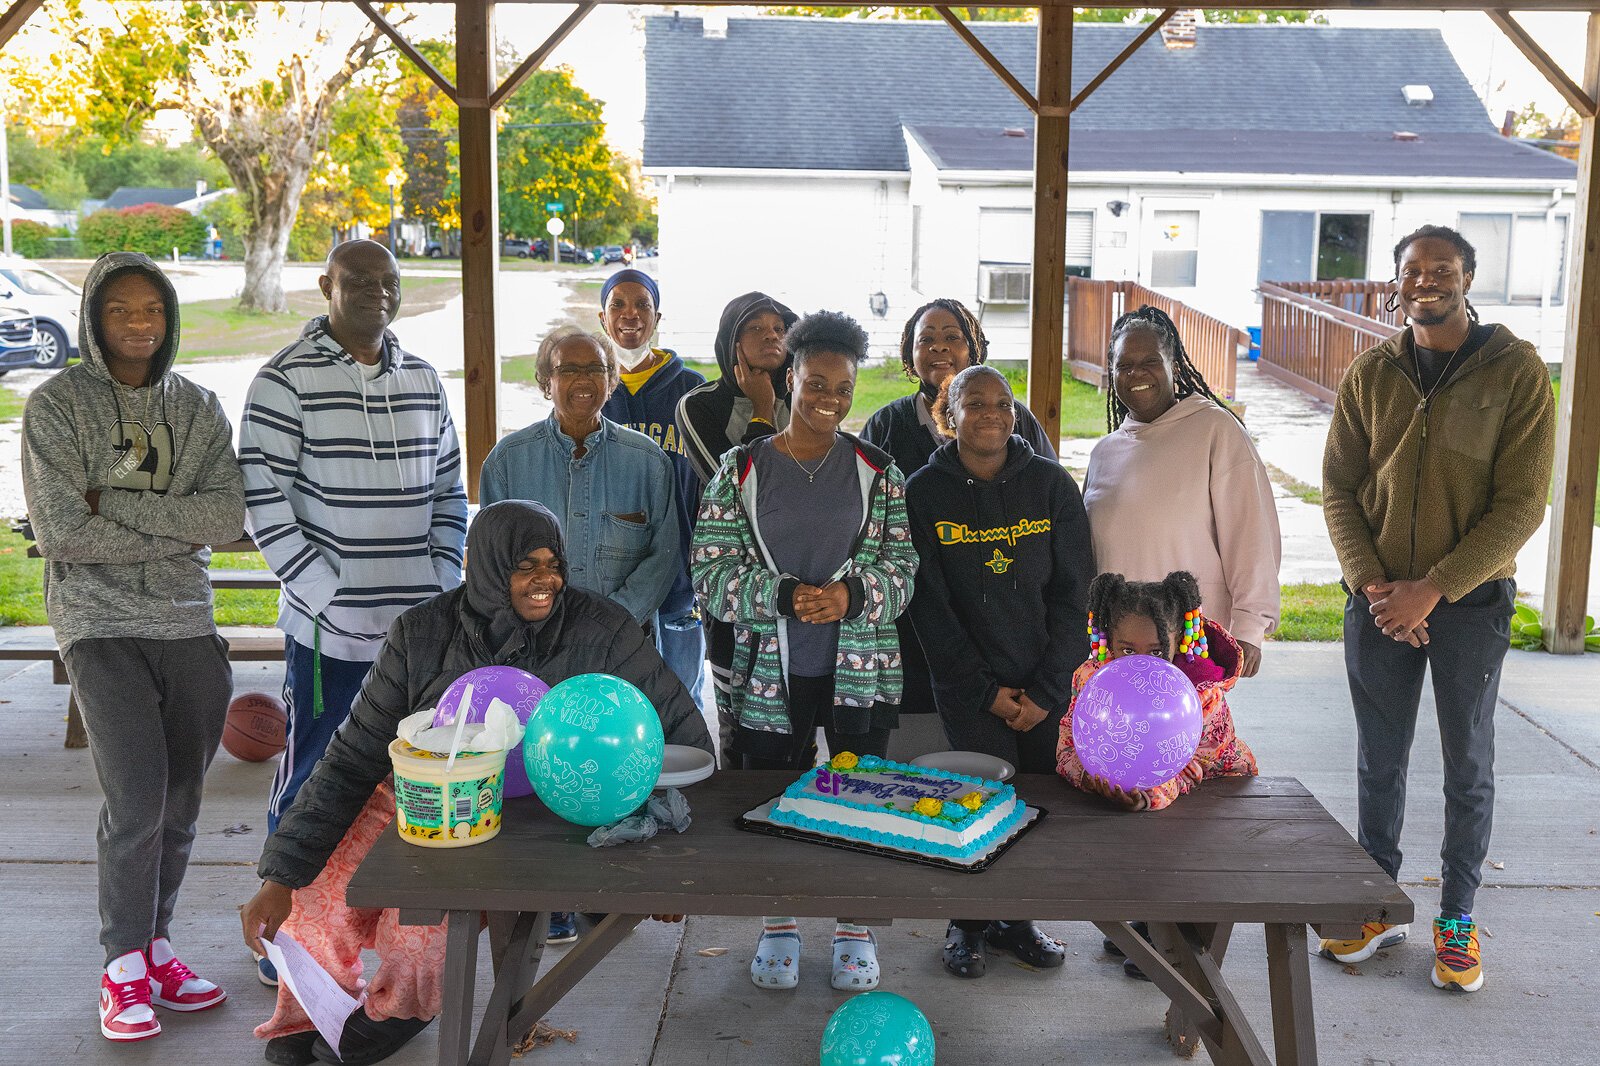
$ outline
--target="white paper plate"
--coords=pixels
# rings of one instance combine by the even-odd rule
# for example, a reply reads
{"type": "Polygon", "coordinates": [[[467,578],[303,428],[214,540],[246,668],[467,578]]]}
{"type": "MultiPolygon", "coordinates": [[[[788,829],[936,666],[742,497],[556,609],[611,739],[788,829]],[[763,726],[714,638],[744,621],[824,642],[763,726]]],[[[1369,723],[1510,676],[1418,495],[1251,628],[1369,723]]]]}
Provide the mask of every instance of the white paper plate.
{"type": "Polygon", "coordinates": [[[665,748],[662,772],[657,783],[657,788],[681,788],[708,778],[715,770],[715,761],[711,754],[692,746],[667,744],[665,748]]]}
{"type": "Polygon", "coordinates": [[[1015,768],[1007,761],[984,753],[971,751],[945,751],[922,755],[910,760],[911,765],[1003,782],[1015,775],[1015,768]]]}

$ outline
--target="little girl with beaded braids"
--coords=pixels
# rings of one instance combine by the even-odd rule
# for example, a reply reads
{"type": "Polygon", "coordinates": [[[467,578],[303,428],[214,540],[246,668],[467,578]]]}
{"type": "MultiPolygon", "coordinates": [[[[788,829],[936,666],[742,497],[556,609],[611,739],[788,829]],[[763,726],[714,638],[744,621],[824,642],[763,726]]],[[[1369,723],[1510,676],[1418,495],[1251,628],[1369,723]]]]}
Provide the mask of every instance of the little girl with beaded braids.
{"type": "Polygon", "coordinates": [[[1091,650],[1089,659],[1077,669],[1072,680],[1073,704],[1090,677],[1113,657],[1141,654],[1155,655],[1172,662],[1193,682],[1202,700],[1203,726],[1197,754],[1180,775],[1162,785],[1129,793],[1087,773],[1076,754],[1071,731],[1072,710],[1062,719],[1057,750],[1057,772],[1079,789],[1102,795],[1133,810],[1160,810],[1207,778],[1257,775],[1254,753],[1237,736],[1225,696],[1239,678],[1241,659],[1238,643],[1223,627],[1204,617],[1198,584],[1192,574],[1177,570],[1159,582],[1133,582],[1116,573],[1101,573],[1090,585],[1088,598],[1091,650]]]}

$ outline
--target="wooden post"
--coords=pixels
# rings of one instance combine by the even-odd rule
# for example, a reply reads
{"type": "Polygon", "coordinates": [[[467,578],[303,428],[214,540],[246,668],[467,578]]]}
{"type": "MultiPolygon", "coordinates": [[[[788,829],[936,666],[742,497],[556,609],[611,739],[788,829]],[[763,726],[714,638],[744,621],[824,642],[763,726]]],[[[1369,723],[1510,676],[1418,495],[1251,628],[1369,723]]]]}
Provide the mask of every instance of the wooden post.
{"type": "Polygon", "coordinates": [[[491,102],[497,80],[493,23],[494,3],[489,0],[459,0],[455,6],[457,60],[456,81],[459,129],[460,210],[462,221],[461,267],[463,302],[463,343],[466,412],[463,425],[466,461],[464,479],[470,499],[477,501],[479,473],[486,457],[499,438],[498,388],[500,380],[495,331],[495,296],[499,243],[496,130],[491,102]]]}
{"type": "Polygon", "coordinates": [[[1031,349],[1028,384],[1028,405],[1052,442],[1059,441],[1064,332],[1066,218],[1068,183],[1068,147],[1070,127],[1073,11],[1072,7],[1043,7],[1039,9],[1036,96],[1039,106],[1035,124],[1034,237],[1031,285],[1031,349]]]}
{"type": "MultiPolygon", "coordinates": [[[[1584,653],[1584,631],[1596,493],[1596,473],[1600,458],[1600,292],[1600,151],[1595,116],[1581,118],[1578,183],[1571,259],[1554,472],[1554,489],[1543,619],[1545,645],[1556,654],[1584,653]]],[[[1583,88],[1591,100],[1600,99],[1600,13],[1589,14],[1583,88]]]]}

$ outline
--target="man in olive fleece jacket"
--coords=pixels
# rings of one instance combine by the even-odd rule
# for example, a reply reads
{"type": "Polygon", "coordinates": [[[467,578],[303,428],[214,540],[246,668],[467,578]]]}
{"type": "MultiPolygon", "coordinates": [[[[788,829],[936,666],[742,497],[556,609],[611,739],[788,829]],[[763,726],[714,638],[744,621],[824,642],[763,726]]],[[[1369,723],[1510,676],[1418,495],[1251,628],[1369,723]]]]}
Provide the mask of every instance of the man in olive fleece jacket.
{"type": "MultiPolygon", "coordinates": [[[[1466,299],[1476,262],[1472,247],[1453,230],[1429,225],[1401,241],[1395,252],[1400,302],[1412,326],[1357,358],[1340,385],[1324,457],[1324,511],[1348,592],[1344,629],[1346,665],[1358,729],[1359,842],[1390,875],[1398,879],[1407,769],[1425,668],[1431,668],[1444,754],[1445,834],[1442,849],[1441,917],[1434,923],[1436,987],[1475,991],[1483,973],[1471,912],[1489,842],[1493,811],[1493,715],[1515,593],[1515,556],[1543,519],[1551,470],[1555,409],[1548,372],[1535,347],[1498,325],[1480,324],[1466,299]]],[[[1322,954],[1346,962],[1359,961],[1405,937],[1407,929],[1370,924],[1356,941],[1323,941],[1322,954]]]]}

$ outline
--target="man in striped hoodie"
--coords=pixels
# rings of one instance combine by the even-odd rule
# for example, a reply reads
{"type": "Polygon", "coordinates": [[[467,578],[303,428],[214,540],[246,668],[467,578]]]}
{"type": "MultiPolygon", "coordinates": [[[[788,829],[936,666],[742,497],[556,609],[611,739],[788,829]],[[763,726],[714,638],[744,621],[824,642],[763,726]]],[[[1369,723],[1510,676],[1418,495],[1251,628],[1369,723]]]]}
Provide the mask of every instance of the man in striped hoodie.
{"type": "Polygon", "coordinates": [[[399,264],[382,244],[363,239],[336,246],[319,281],[330,310],[308,322],[299,339],[263,365],[249,390],[240,443],[250,533],[283,586],[278,623],[286,635],[285,700],[290,709],[287,745],[268,799],[268,833],[272,832],[344,719],[393,621],[407,608],[460,584],[467,512],[457,437],[438,376],[430,365],[402,348],[388,328],[401,303],[399,264]]]}

